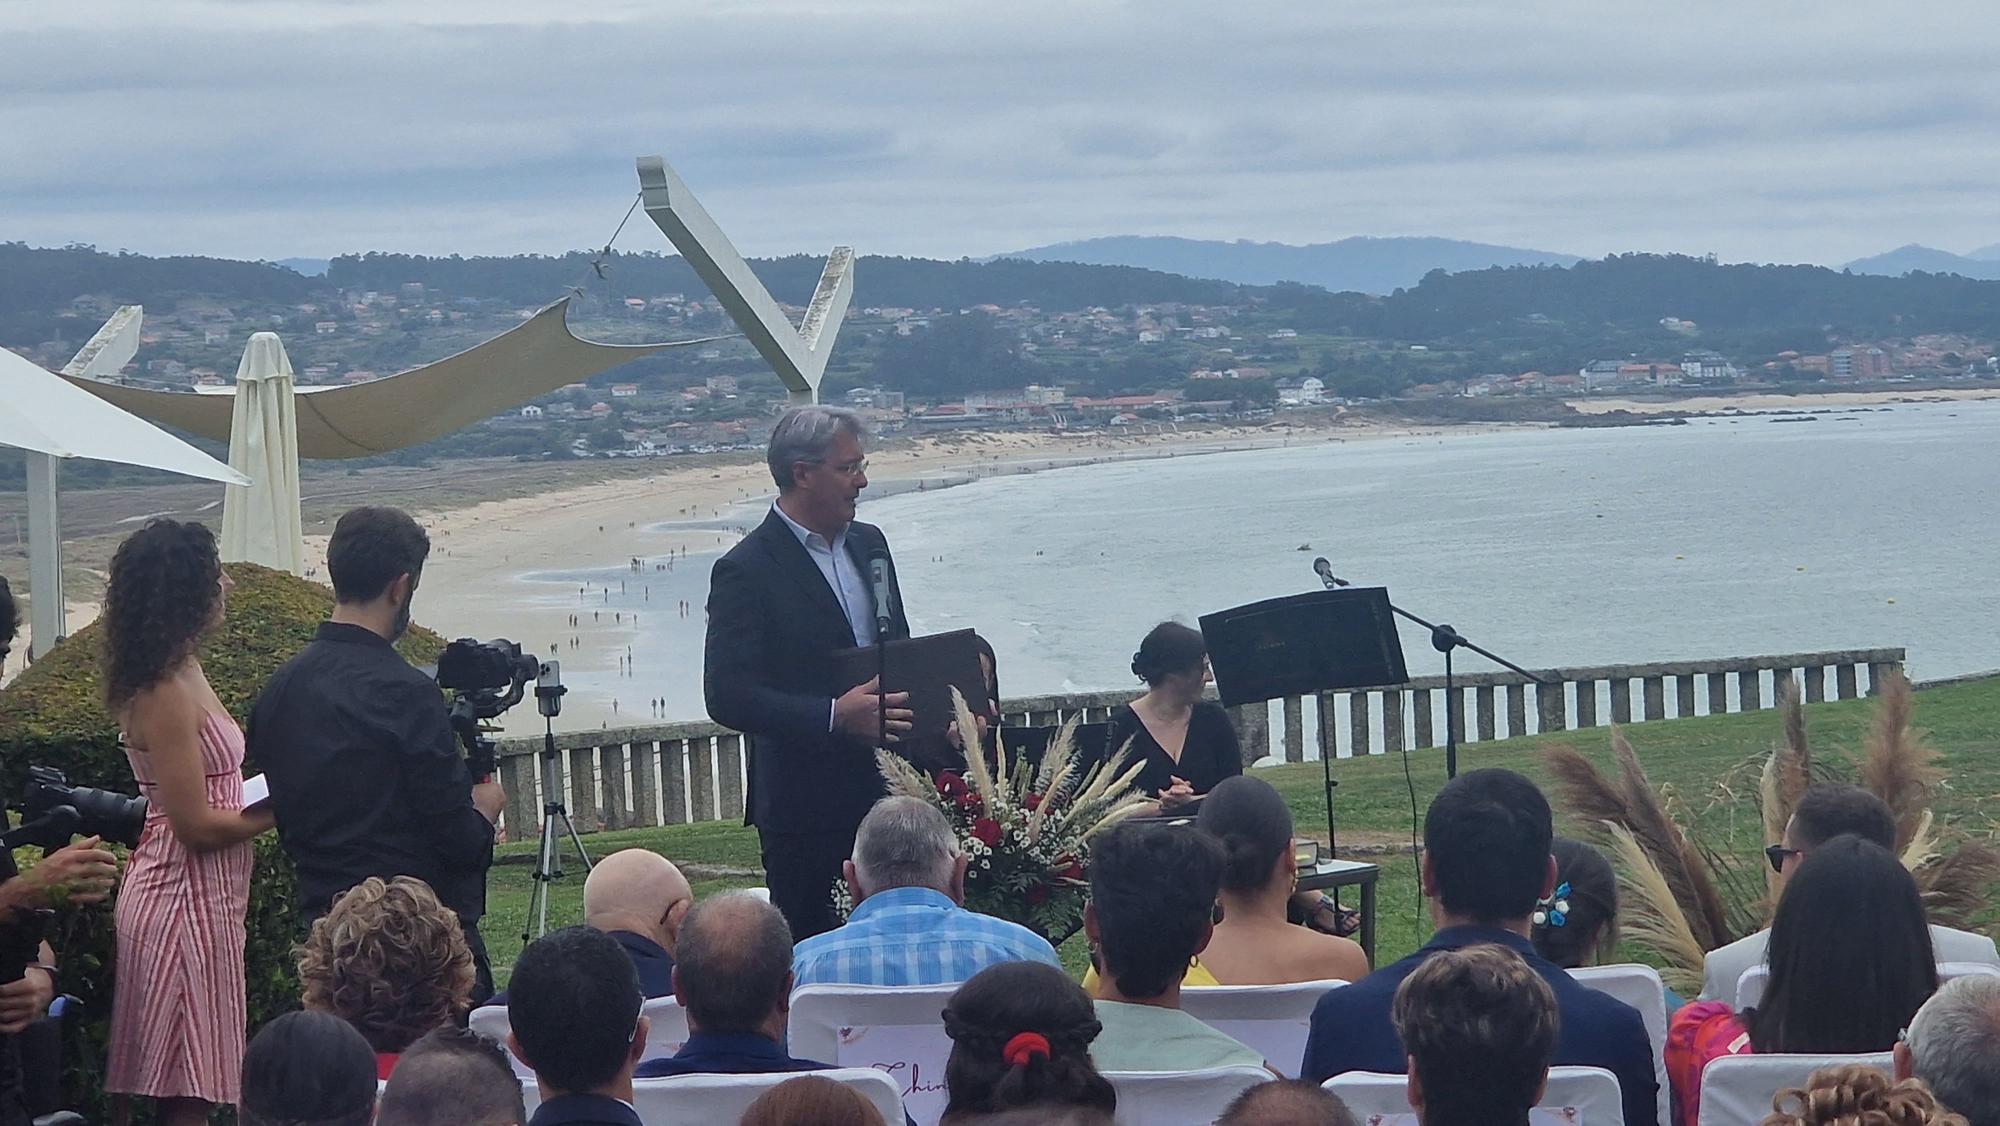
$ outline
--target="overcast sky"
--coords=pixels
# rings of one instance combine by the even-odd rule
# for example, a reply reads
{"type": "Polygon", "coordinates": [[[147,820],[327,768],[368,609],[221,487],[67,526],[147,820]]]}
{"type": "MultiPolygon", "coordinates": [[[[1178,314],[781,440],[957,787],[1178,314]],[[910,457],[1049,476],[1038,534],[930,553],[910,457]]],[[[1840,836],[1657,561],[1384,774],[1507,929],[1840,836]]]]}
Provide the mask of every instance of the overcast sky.
{"type": "MultiPolygon", "coordinates": [[[[238,257],[324,256],[368,249],[470,254],[562,251],[603,242],[636,192],[633,156],[665,154],[747,255],[824,250],[837,241],[867,252],[955,258],[1112,233],[1311,242],[1356,235],[1436,234],[1591,255],[1632,249],[1716,253],[1727,259],[1837,262],[1916,241],[1960,252],[2000,241],[2000,22],[1981,0],[1723,0],[1435,3],[1424,0],[1005,0],[699,0],[319,0],[0,0],[0,239],[238,257]]],[[[668,248],[640,215],[620,238],[620,249],[668,248]]]]}

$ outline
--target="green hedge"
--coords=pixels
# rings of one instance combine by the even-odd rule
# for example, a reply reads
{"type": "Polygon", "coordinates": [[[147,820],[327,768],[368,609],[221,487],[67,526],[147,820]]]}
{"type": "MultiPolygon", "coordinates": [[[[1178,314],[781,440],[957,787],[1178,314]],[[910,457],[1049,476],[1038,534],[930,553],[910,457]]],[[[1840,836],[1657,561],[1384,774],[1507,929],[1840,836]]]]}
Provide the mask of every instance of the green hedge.
{"type": "MultiPolygon", "coordinates": [[[[51,765],[65,771],[71,783],[131,793],[136,789],[114,722],[103,706],[99,665],[101,629],[95,623],[65,640],[0,692],[0,793],[18,799],[30,765],[51,765]]],[[[224,626],[205,643],[200,656],[208,679],[226,708],[243,724],[265,679],[307,644],[334,603],[327,587],[253,564],[233,563],[226,566],[234,582],[224,626]]],[[[85,1004],[80,1035],[66,1045],[66,1083],[75,1106],[101,1121],[104,1110],[101,1077],[115,975],[112,912],[109,905],[59,911],[50,936],[63,969],[61,988],[85,1004]]],[[[297,938],[294,874],[273,833],[256,840],[245,954],[250,1029],[299,1005],[292,950],[297,938]]],[[[397,646],[412,663],[432,663],[444,644],[436,634],[418,627],[397,646]]],[[[246,775],[260,772],[255,764],[246,761],[246,775]]]]}

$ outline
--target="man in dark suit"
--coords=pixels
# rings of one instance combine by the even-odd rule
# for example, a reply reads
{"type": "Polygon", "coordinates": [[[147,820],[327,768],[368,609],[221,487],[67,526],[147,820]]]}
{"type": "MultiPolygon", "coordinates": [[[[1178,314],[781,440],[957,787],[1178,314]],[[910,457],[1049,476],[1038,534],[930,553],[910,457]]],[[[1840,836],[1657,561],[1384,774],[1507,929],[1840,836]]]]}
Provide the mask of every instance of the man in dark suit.
{"type": "Polygon", "coordinates": [[[1557,865],[1550,851],[1553,818],[1545,797],[1531,781],[1509,770],[1489,769],[1466,773],[1441,788],[1426,814],[1421,876],[1438,927],[1429,943],[1414,954],[1351,985],[1330,990],[1314,1008],[1300,1076],[1315,1083],[1351,1071],[1404,1073],[1409,1054],[1392,1025],[1391,1010],[1398,986],[1436,952],[1486,944],[1513,949],[1551,987],[1560,1017],[1554,1064],[1602,1067],[1617,1076],[1627,1126],[1653,1126],[1658,1120],[1657,1085],[1650,1041],[1638,1011],[1606,994],[1586,987],[1537,953],[1530,940],[1532,913],[1556,886],[1557,865]]]}
{"type": "Polygon", "coordinates": [[[633,1074],[646,1045],[650,1022],[641,1014],[641,997],[636,972],[622,948],[609,934],[581,925],[551,932],[528,946],[517,961],[509,985],[509,1050],[535,1073],[541,1101],[528,1126],[644,1126],[633,1105],[633,1074]]]}
{"type": "Polygon", "coordinates": [[[867,482],[861,423],[851,411],[812,405],[788,411],[774,427],[766,457],[780,494],[766,520],[714,564],[709,595],[704,684],[708,712],[716,722],[750,735],[746,823],[757,826],[769,892],[799,940],[837,926],[830,899],[862,818],[884,791],[872,748],[911,730],[907,693],[880,694],[878,684],[842,684],[832,657],[835,651],[876,643],[881,629],[868,571],[871,557],[884,558],[889,576],[888,638],[908,637],[909,629],[882,530],[854,520],[856,501],[867,482]]]}

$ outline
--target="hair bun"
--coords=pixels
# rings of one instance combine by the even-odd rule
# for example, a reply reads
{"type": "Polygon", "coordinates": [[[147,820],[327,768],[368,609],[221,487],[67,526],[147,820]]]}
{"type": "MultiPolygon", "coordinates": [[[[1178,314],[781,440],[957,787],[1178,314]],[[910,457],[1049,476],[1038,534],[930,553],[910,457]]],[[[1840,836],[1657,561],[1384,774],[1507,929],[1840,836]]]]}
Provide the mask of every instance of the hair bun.
{"type": "Polygon", "coordinates": [[[1143,680],[1150,680],[1142,653],[1136,651],[1132,656],[1130,668],[1133,674],[1143,680]]]}

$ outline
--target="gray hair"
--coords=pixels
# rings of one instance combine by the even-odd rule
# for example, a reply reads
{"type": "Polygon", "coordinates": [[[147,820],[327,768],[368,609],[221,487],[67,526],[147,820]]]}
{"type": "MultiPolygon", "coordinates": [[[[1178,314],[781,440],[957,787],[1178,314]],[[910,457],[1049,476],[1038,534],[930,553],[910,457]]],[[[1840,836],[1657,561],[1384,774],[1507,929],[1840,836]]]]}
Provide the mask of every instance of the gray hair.
{"type": "Polygon", "coordinates": [[[676,944],[676,983],[692,1026],[706,1033],[737,1033],[757,1031],[784,1000],[788,992],[793,961],[793,936],[777,907],[749,893],[737,892],[711,897],[697,904],[687,916],[676,944]]]}
{"type": "Polygon", "coordinates": [[[1915,1075],[1929,1084],[1940,1103],[1977,1126],[2000,1126],[2000,1016],[2000,977],[1982,975],[1956,978],[1944,984],[1917,1012],[1909,1027],[1907,1040],[1915,1075]]]}
{"type": "Polygon", "coordinates": [[[807,405],[786,410],[772,429],[767,451],[767,462],[777,487],[782,491],[793,488],[792,469],[798,462],[820,462],[826,458],[837,435],[844,432],[863,442],[867,432],[859,415],[848,409],[822,405],[807,405]]]}
{"type": "Polygon", "coordinates": [[[947,892],[961,847],[945,816],[929,802],[911,796],[889,796],[876,802],[857,829],[853,858],[857,879],[866,895],[900,887],[922,887],[947,892]]]}

